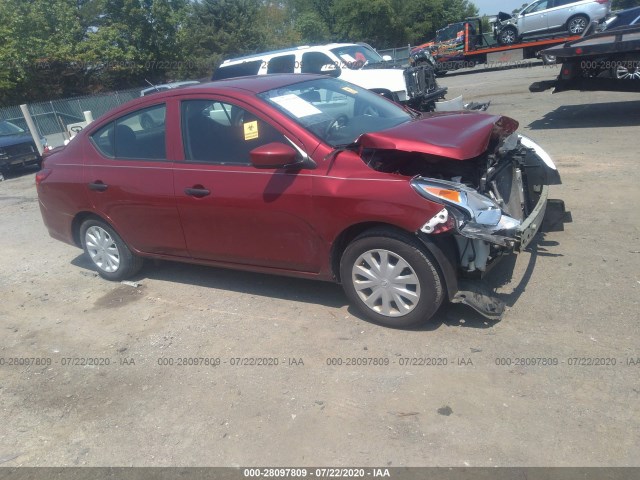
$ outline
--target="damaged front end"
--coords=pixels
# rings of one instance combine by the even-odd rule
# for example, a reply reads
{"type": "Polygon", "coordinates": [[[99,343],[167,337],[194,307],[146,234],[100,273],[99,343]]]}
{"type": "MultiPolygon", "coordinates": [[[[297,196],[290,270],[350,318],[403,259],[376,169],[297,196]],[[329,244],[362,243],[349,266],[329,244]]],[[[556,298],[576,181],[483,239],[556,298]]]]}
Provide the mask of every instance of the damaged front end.
{"type": "Polygon", "coordinates": [[[557,169],[549,155],[531,139],[515,132],[517,125],[502,117],[502,121],[497,121],[489,136],[486,130],[455,157],[431,154],[428,148],[392,153],[373,150],[369,151],[368,163],[372,168],[412,176],[411,185],[416,192],[427,200],[442,205],[442,209],[425,223],[417,234],[422,237],[429,236],[433,238],[451,234],[457,248],[458,289],[450,294],[450,301],[469,305],[488,318],[498,319],[504,310],[504,305],[480,282],[465,279],[483,276],[504,254],[525,250],[541,227],[548,204],[549,186],[561,183],[557,169]],[[484,137],[484,153],[477,155],[470,146],[477,143],[484,137]]]}
{"type": "MultiPolygon", "coordinates": [[[[487,168],[481,176],[477,187],[460,183],[461,178],[456,178],[451,181],[439,180],[417,176],[411,182],[412,187],[421,195],[430,200],[443,204],[443,210],[423,226],[422,233],[433,234],[440,224],[449,224],[455,232],[454,236],[459,254],[459,267],[468,274],[484,273],[505,253],[522,251],[528,246],[541,227],[547,206],[549,185],[561,183],[556,167],[547,153],[538,145],[527,137],[515,133],[504,139],[497,151],[486,156],[487,168]]],[[[459,290],[450,301],[466,304],[488,318],[499,320],[506,306],[493,293],[480,282],[463,282],[459,284],[459,290]]]]}
{"type": "MultiPolygon", "coordinates": [[[[418,175],[411,182],[412,187],[425,198],[444,205],[447,217],[451,216],[458,236],[457,240],[463,252],[470,247],[475,254],[461,258],[461,265],[471,271],[476,270],[484,271],[491,256],[487,253],[488,245],[519,251],[527,247],[541,226],[548,198],[548,185],[561,183],[556,167],[547,153],[528,137],[513,133],[502,141],[495,153],[486,156],[486,166],[476,185],[462,183],[463,177],[455,177],[450,180],[428,178],[418,175]]],[[[431,220],[422,230],[426,233],[430,233],[431,220]]]]}

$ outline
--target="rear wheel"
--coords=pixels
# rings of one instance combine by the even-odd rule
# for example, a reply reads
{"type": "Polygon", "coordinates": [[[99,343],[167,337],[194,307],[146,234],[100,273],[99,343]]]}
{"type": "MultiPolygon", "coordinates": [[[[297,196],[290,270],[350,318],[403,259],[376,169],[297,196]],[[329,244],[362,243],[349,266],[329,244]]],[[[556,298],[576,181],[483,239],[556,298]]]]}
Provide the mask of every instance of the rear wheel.
{"type": "Polygon", "coordinates": [[[118,234],[106,223],[97,219],[89,219],[82,224],[80,230],[80,236],[83,248],[88,257],[96,268],[99,275],[109,280],[121,280],[130,277],[139,271],[142,266],[143,259],[134,255],[118,234]]]}
{"type": "Polygon", "coordinates": [[[518,37],[518,33],[516,28],[512,26],[507,26],[502,29],[498,35],[498,43],[502,45],[509,45],[517,43],[518,37]]]}
{"type": "Polygon", "coordinates": [[[640,60],[629,60],[620,62],[618,66],[613,68],[613,75],[616,79],[621,80],[640,80],[640,60]]]}
{"type": "Polygon", "coordinates": [[[567,24],[567,29],[570,35],[581,35],[585,31],[589,24],[589,19],[584,15],[576,15],[569,20],[567,24]]]}
{"type": "Polygon", "coordinates": [[[441,305],[444,295],[443,286],[436,262],[416,238],[390,229],[374,229],[359,235],[346,249],[341,260],[340,270],[343,287],[348,298],[366,317],[376,323],[395,328],[414,326],[428,321],[441,305]]]}
{"type": "Polygon", "coordinates": [[[545,53],[541,54],[541,58],[543,62],[544,65],[549,65],[556,64],[556,56],[554,55],[543,54],[545,53]]]}

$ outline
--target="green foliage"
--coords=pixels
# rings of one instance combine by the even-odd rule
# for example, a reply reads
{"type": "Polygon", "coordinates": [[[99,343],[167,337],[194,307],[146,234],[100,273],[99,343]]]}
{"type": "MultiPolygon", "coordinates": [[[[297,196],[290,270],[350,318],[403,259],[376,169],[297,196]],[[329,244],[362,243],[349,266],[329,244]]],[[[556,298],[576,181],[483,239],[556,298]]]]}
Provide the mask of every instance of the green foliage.
{"type": "Polygon", "coordinates": [[[103,90],[144,86],[147,80],[154,83],[195,78],[208,78],[222,59],[276,48],[339,41],[364,41],[379,49],[421,42],[432,38],[436,30],[451,22],[477,15],[477,8],[468,0],[0,0],[0,104],[13,104],[97,92],[103,90]]]}

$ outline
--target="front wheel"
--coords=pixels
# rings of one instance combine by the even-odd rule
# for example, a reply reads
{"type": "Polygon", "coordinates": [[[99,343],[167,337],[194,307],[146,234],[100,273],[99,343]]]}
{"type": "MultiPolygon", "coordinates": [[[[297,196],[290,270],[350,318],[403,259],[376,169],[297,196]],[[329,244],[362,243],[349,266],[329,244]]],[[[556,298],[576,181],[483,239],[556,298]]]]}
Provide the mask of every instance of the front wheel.
{"type": "Polygon", "coordinates": [[[139,271],[143,262],[142,258],[135,256],[117,233],[106,223],[97,219],[89,219],[84,222],[80,229],[80,236],[84,251],[96,268],[99,275],[108,280],[122,280],[131,276],[139,271]]]}
{"type": "Polygon", "coordinates": [[[444,295],[442,281],[435,261],[424,247],[414,237],[388,229],[376,229],[359,235],[346,249],[341,260],[340,271],[343,288],[350,301],[369,319],[378,324],[397,328],[413,326],[424,323],[432,317],[442,303],[444,295]]]}
{"type": "Polygon", "coordinates": [[[581,35],[585,31],[589,24],[589,18],[583,15],[577,15],[569,20],[567,27],[569,34],[574,35],[581,35]]]}
{"type": "Polygon", "coordinates": [[[498,36],[498,43],[502,45],[511,45],[517,43],[518,37],[518,33],[516,28],[512,26],[505,26],[500,32],[498,36]]]}

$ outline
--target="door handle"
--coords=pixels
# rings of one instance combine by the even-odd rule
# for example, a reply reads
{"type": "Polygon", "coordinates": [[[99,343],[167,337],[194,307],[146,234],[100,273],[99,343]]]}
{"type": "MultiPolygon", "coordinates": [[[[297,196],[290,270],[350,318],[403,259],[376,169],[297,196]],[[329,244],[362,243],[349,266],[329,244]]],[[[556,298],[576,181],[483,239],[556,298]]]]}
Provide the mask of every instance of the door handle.
{"type": "Polygon", "coordinates": [[[195,188],[187,188],[183,191],[187,196],[191,196],[197,198],[202,198],[211,194],[210,190],[198,186],[198,188],[194,187],[195,188]]]}
{"type": "Polygon", "coordinates": [[[108,186],[101,181],[97,180],[97,181],[88,184],[88,188],[93,191],[103,192],[103,191],[107,190],[108,186]]]}

